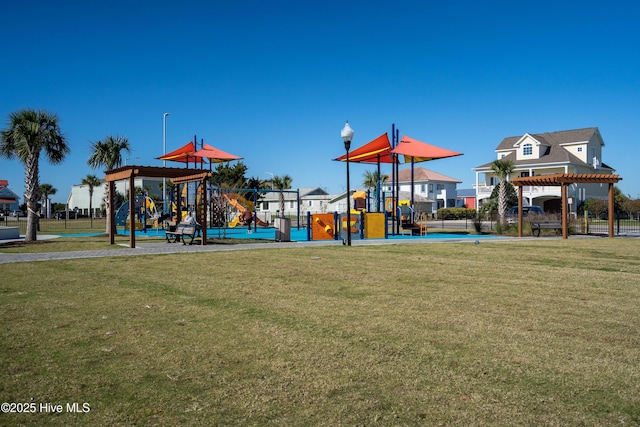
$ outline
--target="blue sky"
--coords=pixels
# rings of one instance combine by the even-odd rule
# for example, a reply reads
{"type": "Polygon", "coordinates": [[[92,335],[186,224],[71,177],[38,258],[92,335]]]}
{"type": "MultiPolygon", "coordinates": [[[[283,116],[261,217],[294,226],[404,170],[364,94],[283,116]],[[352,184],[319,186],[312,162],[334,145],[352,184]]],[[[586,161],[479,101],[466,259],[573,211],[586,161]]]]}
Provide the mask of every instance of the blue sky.
{"type": "MultiPolygon", "coordinates": [[[[355,131],[354,148],[397,126],[401,134],[448,149],[463,152],[462,156],[419,165],[464,181],[458,188],[471,188],[475,181],[473,168],[495,159],[494,149],[505,136],[598,126],[606,143],[602,160],[621,175],[620,189],[633,197],[640,197],[637,138],[640,113],[640,6],[634,1],[585,2],[581,1],[345,1],[123,1],[71,0],[56,2],[39,0],[28,2],[5,2],[0,8],[0,46],[3,60],[0,69],[0,127],[4,129],[10,112],[23,108],[43,109],[57,114],[72,151],[63,164],[53,167],[42,161],[40,180],[59,189],[53,200],[64,203],[72,187],[88,174],[103,175],[87,166],[90,142],[112,135],[127,136],[133,149],[128,164],[161,165],[163,112],[167,112],[167,151],[173,150],[195,138],[244,158],[248,176],[269,179],[269,173],[292,176],[294,187],[322,187],[334,194],[345,190],[345,165],[331,160],[345,152],[339,133],[347,118],[355,131]]],[[[21,164],[0,158],[0,179],[8,179],[16,194],[24,193],[24,172],[21,164]]],[[[351,184],[357,187],[369,165],[352,165],[351,184]]]]}

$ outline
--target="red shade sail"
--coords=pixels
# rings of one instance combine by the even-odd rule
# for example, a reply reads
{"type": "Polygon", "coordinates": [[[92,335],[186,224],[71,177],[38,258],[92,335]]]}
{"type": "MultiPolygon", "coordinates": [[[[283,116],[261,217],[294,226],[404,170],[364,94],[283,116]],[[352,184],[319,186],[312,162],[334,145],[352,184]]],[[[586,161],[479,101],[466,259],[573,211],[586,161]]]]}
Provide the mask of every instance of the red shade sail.
{"type": "Polygon", "coordinates": [[[411,162],[412,157],[414,162],[420,162],[462,155],[463,153],[453,151],[431,145],[414,139],[404,135],[402,139],[396,148],[390,152],[400,155],[404,155],[405,164],[411,162]]]}
{"type": "Polygon", "coordinates": [[[189,142],[189,143],[171,152],[156,158],[162,160],[172,161],[184,163],[194,162],[195,163],[204,163],[204,158],[195,155],[195,146],[193,142],[189,142]]]}
{"type": "MultiPolygon", "coordinates": [[[[379,162],[382,163],[393,163],[393,158],[391,154],[391,145],[387,133],[385,133],[366,144],[354,150],[349,152],[349,162],[370,163],[375,164],[379,162]]],[[[337,161],[346,161],[346,154],[334,159],[337,161]]]]}
{"type": "Polygon", "coordinates": [[[227,161],[237,160],[242,159],[242,157],[225,152],[212,146],[208,144],[204,144],[202,148],[194,153],[193,154],[194,156],[208,159],[212,163],[219,163],[227,161]]]}

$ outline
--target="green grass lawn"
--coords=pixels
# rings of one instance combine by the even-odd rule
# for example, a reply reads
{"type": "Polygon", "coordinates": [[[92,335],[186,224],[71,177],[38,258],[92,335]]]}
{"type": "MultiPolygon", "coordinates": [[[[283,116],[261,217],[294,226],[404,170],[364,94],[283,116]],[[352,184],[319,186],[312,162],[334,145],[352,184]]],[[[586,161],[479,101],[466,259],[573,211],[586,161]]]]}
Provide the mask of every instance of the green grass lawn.
{"type": "Polygon", "coordinates": [[[468,243],[272,249],[7,264],[0,265],[0,402],[63,404],[63,413],[0,413],[0,425],[356,425],[573,426],[640,425],[640,256],[638,239],[574,238],[468,243]],[[66,403],[88,403],[88,413],[66,413],[66,403]]]}

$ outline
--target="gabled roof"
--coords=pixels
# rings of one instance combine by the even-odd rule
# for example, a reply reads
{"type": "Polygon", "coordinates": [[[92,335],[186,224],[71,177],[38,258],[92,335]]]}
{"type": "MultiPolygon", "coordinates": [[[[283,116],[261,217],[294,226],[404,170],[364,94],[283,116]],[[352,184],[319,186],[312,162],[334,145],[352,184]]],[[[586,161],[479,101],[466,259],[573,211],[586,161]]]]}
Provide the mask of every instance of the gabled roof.
{"type": "MultiPolygon", "coordinates": [[[[447,176],[421,167],[414,167],[414,182],[427,181],[434,181],[456,183],[461,183],[462,181],[447,176]]],[[[399,182],[411,182],[411,168],[407,168],[399,170],[398,174],[398,178],[399,182]]],[[[387,185],[391,182],[387,180],[387,185]]]]}
{"type": "MultiPolygon", "coordinates": [[[[537,134],[526,134],[541,142],[551,146],[587,141],[596,133],[600,133],[597,127],[589,127],[591,128],[586,128],[562,131],[541,133],[537,134]]],[[[515,144],[523,138],[523,134],[519,136],[513,136],[504,138],[496,149],[496,151],[511,150],[513,149],[515,144]]]]}

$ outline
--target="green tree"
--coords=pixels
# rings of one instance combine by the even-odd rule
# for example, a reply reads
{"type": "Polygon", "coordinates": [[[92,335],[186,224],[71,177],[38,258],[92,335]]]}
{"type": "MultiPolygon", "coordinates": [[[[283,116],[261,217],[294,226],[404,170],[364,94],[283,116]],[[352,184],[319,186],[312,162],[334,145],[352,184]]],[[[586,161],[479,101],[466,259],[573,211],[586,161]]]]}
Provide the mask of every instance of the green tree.
{"type": "Polygon", "coordinates": [[[378,181],[385,182],[389,179],[388,175],[384,174],[379,175],[377,170],[375,171],[370,171],[366,170],[363,175],[363,186],[368,189],[372,190],[376,190],[378,185],[378,181]]]}
{"type": "Polygon", "coordinates": [[[59,119],[56,115],[41,110],[37,111],[29,109],[25,109],[10,113],[8,121],[8,128],[2,131],[0,137],[0,156],[11,160],[15,157],[25,165],[25,197],[27,208],[27,223],[25,237],[25,241],[37,241],[38,216],[36,211],[39,198],[39,166],[40,156],[43,152],[49,163],[56,165],[62,162],[70,150],[58,124],[59,119]]]}
{"type": "Polygon", "coordinates": [[[242,162],[237,162],[235,165],[231,166],[227,163],[218,165],[212,173],[212,183],[216,184],[222,187],[237,188],[246,188],[246,181],[245,174],[247,170],[247,166],[242,162]]]}
{"type": "Polygon", "coordinates": [[[57,194],[57,189],[50,184],[44,183],[39,186],[39,190],[40,198],[43,203],[44,211],[47,218],[48,218],[51,212],[50,207],[49,200],[49,196],[57,194]]]}
{"type": "Polygon", "coordinates": [[[89,214],[91,221],[94,216],[92,202],[93,198],[94,188],[98,187],[101,183],[99,179],[94,175],[89,174],[84,178],[82,179],[81,186],[89,186],[89,214]]]}
{"type": "Polygon", "coordinates": [[[491,163],[490,168],[496,174],[500,181],[499,185],[498,202],[498,215],[500,223],[506,224],[505,217],[505,213],[507,209],[507,188],[505,183],[510,174],[515,168],[515,163],[509,160],[500,159],[491,163]]]}
{"type": "MultiPolygon", "coordinates": [[[[274,189],[281,190],[286,190],[291,188],[292,178],[288,175],[281,176],[274,176],[272,180],[273,185],[274,189]]],[[[279,202],[280,216],[284,218],[284,210],[285,204],[284,197],[284,193],[280,192],[279,195],[279,202]]]]}
{"type": "MultiPolygon", "coordinates": [[[[91,153],[87,162],[89,166],[95,169],[101,167],[106,170],[110,170],[121,166],[123,161],[122,152],[130,153],[130,146],[127,138],[116,136],[108,136],[103,139],[91,143],[91,153]]],[[[105,183],[107,191],[105,191],[105,203],[107,220],[106,221],[106,232],[110,234],[111,228],[111,208],[108,202],[108,183],[105,183]]]]}

